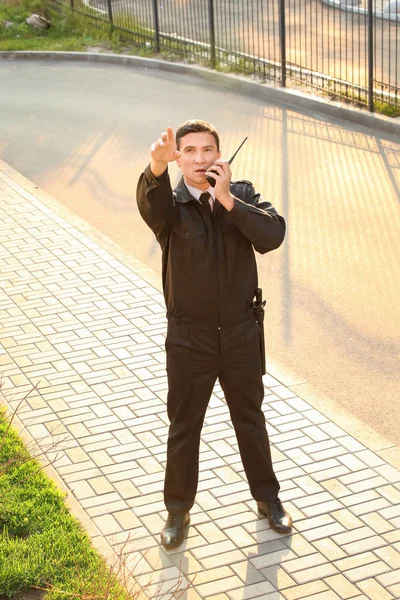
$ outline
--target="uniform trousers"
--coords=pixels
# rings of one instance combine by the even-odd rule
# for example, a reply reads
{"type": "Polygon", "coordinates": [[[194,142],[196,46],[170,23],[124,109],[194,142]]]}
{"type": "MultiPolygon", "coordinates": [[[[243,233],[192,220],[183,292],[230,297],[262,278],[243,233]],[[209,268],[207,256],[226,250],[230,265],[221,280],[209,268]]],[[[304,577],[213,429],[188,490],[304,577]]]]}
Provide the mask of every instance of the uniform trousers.
{"type": "Polygon", "coordinates": [[[169,322],[166,342],[168,385],[167,410],[170,423],[167,450],[167,460],[164,490],[164,501],[169,514],[183,515],[193,507],[198,484],[200,436],[206,411],[215,382],[218,378],[225,396],[236,435],[243,465],[253,498],[257,501],[272,501],[277,498],[280,487],[273,469],[269,441],[262,406],[264,392],[262,378],[262,366],[260,348],[260,327],[253,318],[219,330],[188,326],[178,323],[169,322]]]}

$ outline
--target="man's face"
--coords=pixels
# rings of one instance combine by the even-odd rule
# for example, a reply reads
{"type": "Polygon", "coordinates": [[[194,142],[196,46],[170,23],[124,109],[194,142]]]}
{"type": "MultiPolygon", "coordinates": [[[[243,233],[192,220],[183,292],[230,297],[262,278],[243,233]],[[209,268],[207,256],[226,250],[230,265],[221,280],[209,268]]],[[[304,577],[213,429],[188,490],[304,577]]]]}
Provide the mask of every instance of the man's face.
{"type": "Polygon", "coordinates": [[[214,162],[216,160],[220,158],[221,154],[217,149],[216,141],[213,135],[208,132],[193,132],[187,134],[181,138],[179,150],[182,156],[176,161],[182,172],[185,183],[193,187],[203,190],[208,189],[210,185],[206,179],[205,173],[214,162]]]}

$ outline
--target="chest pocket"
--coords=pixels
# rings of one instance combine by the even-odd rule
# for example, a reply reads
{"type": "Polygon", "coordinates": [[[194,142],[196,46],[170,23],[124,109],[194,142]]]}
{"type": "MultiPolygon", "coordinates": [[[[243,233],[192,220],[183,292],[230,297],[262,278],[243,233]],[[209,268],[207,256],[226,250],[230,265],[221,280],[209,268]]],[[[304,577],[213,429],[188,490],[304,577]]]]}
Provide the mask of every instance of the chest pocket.
{"type": "Polygon", "coordinates": [[[204,227],[201,223],[185,222],[179,221],[173,225],[172,229],[173,233],[184,240],[190,240],[202,236],[207,235],[204,227]]]}
{"type": "Polygon", "coordinates": [[[196,260],[200,261],[205,249],[207,238],[207,234],[205,226],[202,222],[195,222],[191,221],[177,221],[172,228],[173,242],[176,252],[176,257],[179,261],[184,260],[185,264],[189,264],[196,260]]]}
{"type": "Polygon", "coordinates": [[[235,261],[238,254],[241,255],[243,251],[250,243],[248,239],[243,235],[238,227],[228,218],[221,219],[220,227],[222,235],[223,253],[225,257],[235,261]]]}

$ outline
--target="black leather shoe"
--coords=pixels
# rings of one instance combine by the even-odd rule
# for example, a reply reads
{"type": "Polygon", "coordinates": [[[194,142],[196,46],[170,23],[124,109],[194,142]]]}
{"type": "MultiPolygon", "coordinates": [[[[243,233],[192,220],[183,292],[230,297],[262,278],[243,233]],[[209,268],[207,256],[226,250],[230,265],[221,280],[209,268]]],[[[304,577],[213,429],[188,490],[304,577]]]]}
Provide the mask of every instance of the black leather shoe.
{"type": "Polygon", "coordinates": [[[183,515],[174,515],[168,514],[168,517],[164,527],[161,533],[161,542],[165,549],[171,549],[176,547],[180,545],[183,541],[186,527],[190,524],[190,517],[189,513],[187,513],[183,515]]]}
{"type": "Polygon", "coordinates": [[[292,528],[292,519],[290,515],[285,510],[279,498],[272,502],[257,502],[257,506],[260,513],[266,516],[272,529],[280,533],[289,533],[292,528]]]}

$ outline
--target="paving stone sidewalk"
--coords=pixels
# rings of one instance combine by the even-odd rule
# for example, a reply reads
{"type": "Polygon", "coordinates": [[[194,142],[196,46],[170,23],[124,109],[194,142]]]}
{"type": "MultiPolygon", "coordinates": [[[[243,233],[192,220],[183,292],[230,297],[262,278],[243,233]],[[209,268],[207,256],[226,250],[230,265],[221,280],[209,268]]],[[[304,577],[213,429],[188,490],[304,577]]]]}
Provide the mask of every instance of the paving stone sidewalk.
{"type": "Polygon", "coordinates": [[[169,591],[179,580],[181,571],[194,582],[181,598],[188,600],[306,600],[384,600],[400,598],[400,473],[272,377],[265,376],[265,411],[275,467],[282,485],[281,498],[294,517],[294,535],[283,536],[271,531],[266,520],[259,518],[245,480],[234,433],[220,387],[216,386],[209,405],[202,437],[199,489],[186,542],[175,551],[166,552],[159,547],[159,533],[165,517],[162,494],[168,426],[165,403],[167,387],[164,347],[166,327],[164,301],[160,292],[43,202],[39,193],[34,195],[0,162],[0,361],[5,393],[12,408],[38,382],[38,390],[28,396],[18,415],[29,434],[40,444],[48,444],[50,433],[60,439],[55,470],[91,521],[92,529],[136,566],[137,581],[151,594],[161,587],[166,599],[174,597],[169,591]]]}

